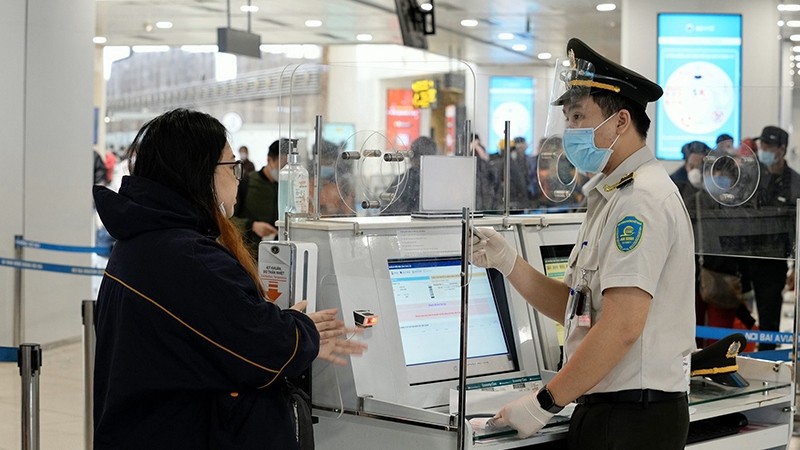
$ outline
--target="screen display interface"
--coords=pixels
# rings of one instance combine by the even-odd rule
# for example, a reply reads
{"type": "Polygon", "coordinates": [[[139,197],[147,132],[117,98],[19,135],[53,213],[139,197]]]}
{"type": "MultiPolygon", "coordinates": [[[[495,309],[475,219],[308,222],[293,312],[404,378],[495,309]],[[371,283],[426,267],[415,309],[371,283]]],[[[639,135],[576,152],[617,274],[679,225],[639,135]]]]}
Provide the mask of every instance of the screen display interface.
{"type": "MultiPolygon", "coordinates": [[[[406,364],[410,366],[455,360],[459,360],[461,283],[460,276],[460,259],[435,259],[389,261],[389,269],[398,317],[406,364]]],[[[508,355],[508,349],[500,317],[486,269],[472,266],[472,277],[469,285],[468,358],[496,355],[508,355]]]]}
{"type": "Polygon", "coordinates": [[[731,135],[736,143],[740,140],[741,104],[742,16],[734,14],[683,14],[663,13],[658,15],[658,70],[657,83],[665,90],[662,99],[656,103],[656,155],[658,159],[673,160],[682,160],[681,148],[685,144],[692,141],[702,141],[714,149],[718,135],[725,133],[731,135]]]}

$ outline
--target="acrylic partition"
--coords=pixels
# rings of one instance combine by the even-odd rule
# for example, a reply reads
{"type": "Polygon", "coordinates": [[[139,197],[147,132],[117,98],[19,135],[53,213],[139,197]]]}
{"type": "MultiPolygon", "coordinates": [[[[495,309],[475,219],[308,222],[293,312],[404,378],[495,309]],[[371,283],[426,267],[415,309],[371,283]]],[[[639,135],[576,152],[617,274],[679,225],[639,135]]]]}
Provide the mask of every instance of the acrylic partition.
{"type": "MultiPolygon", "coordinates": [[[[791,131],[791,124],[765,119],[756,123],[741,123],[741,128],[711,130],[676,147],[685,151],[687,158],[672,172],[693,224],[696,250],[696,303],[697,325],[742,331],[750,342],[745,351],[759,351],[758,357],[787,361],[793,358],[796,338],[795,325],[796,309],[795,270],[797,234],[797,203],[800,196],[800,176],[795,172],[799,167],[793,137],[779,132],[770,133],[765,140],[758,139],[764,127],[773,125],[791,131]]],[[[791,91],[777,89],[755,88],[742,87],[742,96],[745,100],[759,97],[791,99],[791,91]]],[[[698,346],[704,346],[713,341],[712,336],[698,340],[698,346]]],[[[712,335],[721,331],[705,330],[712,335]]]]}
{"type": "MultiPolygon", "coordinates": [[[[453,166],[473,165],[467,134],[475,113],[475,77],[471,67],[460,61],[439,58],[439,60],[309,64],[292,65],[285,68],[282,75],[283,93],[280,100],[280,136],[289,140],[281,149],[281,155],[289,161],[296,158],[309,174],[308,214],[309,218],[397,215],[419,211],[420,162],[424,155],[437,155],[461,159],[452,161],[453,166]]],[[[440,187],[445,195],[462,194],[470,185],[470,179],[440,187]]],[[[288,189],[281,189],[280,195],[287,195],[288,189]]]]}

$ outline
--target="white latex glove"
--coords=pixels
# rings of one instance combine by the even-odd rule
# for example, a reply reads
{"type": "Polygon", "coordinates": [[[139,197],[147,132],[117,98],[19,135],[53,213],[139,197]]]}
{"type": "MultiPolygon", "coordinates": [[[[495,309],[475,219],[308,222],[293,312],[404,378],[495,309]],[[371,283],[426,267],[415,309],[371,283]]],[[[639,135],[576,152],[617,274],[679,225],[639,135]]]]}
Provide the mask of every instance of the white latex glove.
{"type": "Polygon", "coordinates": [[[495,268],[501,272],[504,276],[508,276],[513,270],[517,257],[517,251],[500,235],[492,227],[477,227],[473,229],[471,262],[477,266],[495,268]]]}
{"type": "Polygon", "coordinates": [[[518,431],[519,438],[526,438],[535,434],[549,421],[553,414],[541,408],[540,404],[536,397],[538,390],[537,390],[503,406],[499,412],[490,420],[495,427],[501,427],[508,426],[518,431]]]}

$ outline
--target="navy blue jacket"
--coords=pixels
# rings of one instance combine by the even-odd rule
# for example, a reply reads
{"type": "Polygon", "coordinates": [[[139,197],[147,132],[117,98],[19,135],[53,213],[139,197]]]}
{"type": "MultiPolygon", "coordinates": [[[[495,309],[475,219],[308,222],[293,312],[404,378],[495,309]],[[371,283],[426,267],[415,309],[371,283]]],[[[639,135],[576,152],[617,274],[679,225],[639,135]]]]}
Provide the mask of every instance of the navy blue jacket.
{"type": "Polygon", "coordinates": [[[149,179],[132,176],[124,178],[119,193],[95,185],[94,196],[98,213],[110,234],[118,240],[111,254],[99,292],[96,313],[97,341],[94,384],[95,449],[297,449],[290,411],[282,396],[283,376],[299,376],[318,354],[319,335],[312,320],[302,313],[281,309],[261,298],[254,282],[230,253],[216,241],[217,227],[201,216],[186,198],[149,179]]]}

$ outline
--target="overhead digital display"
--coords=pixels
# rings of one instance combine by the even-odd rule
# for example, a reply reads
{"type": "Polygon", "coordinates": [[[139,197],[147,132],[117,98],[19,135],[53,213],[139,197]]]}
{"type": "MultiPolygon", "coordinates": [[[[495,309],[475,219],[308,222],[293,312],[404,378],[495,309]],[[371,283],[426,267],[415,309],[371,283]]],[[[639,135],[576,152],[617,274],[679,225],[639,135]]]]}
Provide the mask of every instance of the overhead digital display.
{"type": "Polygon", "coordinates": [[[724,133],[731,135],[735,142],[739,142],[741,122],[741,94],[742,16],[737,14],[683,14],[663,13],[658,15],[658,83],[664,90],[664,96],[657,103],[655,126],[656,154],[658,159],[673,160],[682,160],[681,148],[685,144],[695,140],[704,142],[714,149],[717,136],[724,133]]]}
{"type": "Polygon", "coordinates": [[[528,154],[532,152],[534,147],[531,143],[533,139],[533,113],[534,91],[534,79],[527,77],[492,76],[489,83],[489,139],[483,141],[488,153],[498,153],[500,140],[504,138],[505,121],[510,121],[511,139],[523,136],[528,144],[528,154]]]}

